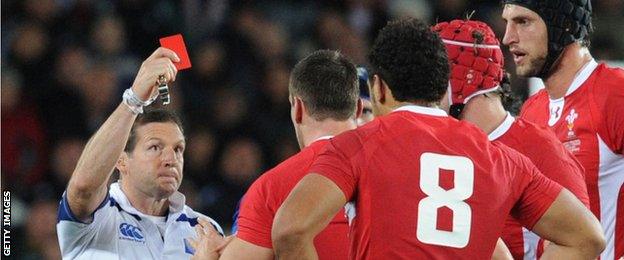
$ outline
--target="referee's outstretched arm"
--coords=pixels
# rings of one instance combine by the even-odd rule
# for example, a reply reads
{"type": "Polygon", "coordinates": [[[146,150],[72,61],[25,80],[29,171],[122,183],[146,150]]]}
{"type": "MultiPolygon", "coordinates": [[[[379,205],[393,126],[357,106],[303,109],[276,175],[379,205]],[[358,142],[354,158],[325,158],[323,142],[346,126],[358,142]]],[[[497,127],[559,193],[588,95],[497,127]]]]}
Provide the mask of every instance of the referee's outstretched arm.
{"type": "MultiPolygon", "coordinates": [[[[93,213],[106,197],[107,189],[107,183],[122,152],[129,137],[130,132],[138,113],[125,103],[121,103],[92,137],[85,147],[69,182],[66,193],[68,204],[74,216],[83,222],[91,222],[93,213]]],[[[173,51],[163,48],[159,48],[143,62],[131,88],[134,93],[141,101],[145,101],[152,97],[156,90],[159,75],[164,75],[168,81],[174,81],[177,71],[171,61],[180,61],[173,51]]]]}

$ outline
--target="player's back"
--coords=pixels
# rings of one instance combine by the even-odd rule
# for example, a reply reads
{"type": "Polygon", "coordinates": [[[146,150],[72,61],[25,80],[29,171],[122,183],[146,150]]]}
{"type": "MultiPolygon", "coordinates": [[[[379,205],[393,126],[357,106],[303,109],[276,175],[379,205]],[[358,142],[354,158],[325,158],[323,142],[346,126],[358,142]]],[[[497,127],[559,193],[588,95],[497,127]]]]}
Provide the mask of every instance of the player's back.
{"type": "MultiPolygon", "coordinates": [[[[303,178],[323,147],[327,144],[328,140],[317,140],[297,154],[291,157],[265,173],[253,183],[241,201],[240,211],[237,219],[238,224],[237,237],[250,243],[267,248],[272,248],[271,230],[274,217],[279,208],[296,184],[303,178]]],[[[344,210],[341,210],[332,220],[325,229],[318,234],[314,240],[315,247],[318,253],[319,259],[346,259],[348,250],[348,232],[349,228],[344,210]]]]}
{"type": "MultiPolygon", "coordinates": [[[[531,123],[519,118],[514,119],[512,116],[508,115],[503,124],[489,135],[490,140],[501,143],[519,152],[530,160],[544,176],[558,183],[570,191],[589,209],[589,199],[584,179],[584,169],[574,157],[548,128],[531,123]]],[[[503,231],[502,238],[515,259],[535,259],[541,256],[541,248],[538,236],[528,230],[522,228],[521,223],[509,216],[503,231]]]]}
{"type": "MultiPolygon", "coordinates": [[[[338,150],[351,164],[357,184],[349,198],[356,202],[357,215],[351,232],[352,244],[351,258],[394,259],[482,259],[490,257],[507,215],[515,205],[525,224],[531,226],[535,223],[554,199],[555,188],[546,188],[548,200],[538,207],[536,203],[515,204],[523,195],[523,202],[529,201],[527,195],[535,200],[535,194],[526,194],[529,184],[539,178],[532,178],[539,174],[528,160],[507,148],[492,144],[480,130],[470,124],[447,117],[442,110],[413,106],[408,106],[385,117],[381,117],[365,126],[334,138],[328,148],[338,150]]],[[[331,177],[348,196],[348,188],[331,177]]]]}

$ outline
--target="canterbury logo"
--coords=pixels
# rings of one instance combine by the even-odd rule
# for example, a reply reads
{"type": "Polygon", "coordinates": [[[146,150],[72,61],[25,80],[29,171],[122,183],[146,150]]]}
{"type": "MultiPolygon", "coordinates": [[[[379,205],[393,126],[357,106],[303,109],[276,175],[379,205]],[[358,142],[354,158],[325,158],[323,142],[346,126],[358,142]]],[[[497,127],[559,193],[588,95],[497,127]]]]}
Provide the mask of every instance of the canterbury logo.
{"type": "Polygon", "coordinates": [[[137,227],[126,223],[122,223],[119,227],[119,230],[123,238],[140,242],[144,242],[144,237],[140,228],[137,227]]]}

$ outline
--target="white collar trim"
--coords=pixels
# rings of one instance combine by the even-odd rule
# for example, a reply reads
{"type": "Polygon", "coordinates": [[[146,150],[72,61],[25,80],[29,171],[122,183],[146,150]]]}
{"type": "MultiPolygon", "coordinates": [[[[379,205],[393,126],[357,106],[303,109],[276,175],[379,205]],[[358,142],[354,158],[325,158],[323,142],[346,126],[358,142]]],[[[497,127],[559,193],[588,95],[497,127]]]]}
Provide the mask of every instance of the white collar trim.
{"type": "Polygon", "coordinates": [[[312,141],[312,143],[322,140],[325,140],[330,139],[334,137],[333,135],[325,135],[327,136],[322,136],[312,141]]]}
{"type": "Polygon", "coordinates": [[[598,66],[598,63],[593,59],[586,64],[584,66],[579,72],[576,76],[566,92],[565,96],[567,96],[571,94],[579,88],[590,76],[598,66]]]}
{"type": "Polygon", "coordinates": [[[507,132],[511,127],[515,120],[515,118],[508,112],[506,117],[502,123],[488,135],[488,140],[493,141],[499,138],[507,132]]]}
{"type": "MultiPolygon", "coordinates": [[[[132,206],[127,197],[121,188],[119,182],[111,183],[110,190],[110,195],[123,209],[123,210],[133,214],[140,215],[146,215],[143,213],[139,212],[136,208],[132,206]]],[[[177,191],[168,198],[169,202],[169,214],[177,213],[181,212],[184,208],[185,204],[185,196],[178,191],[177,191]]]]}
{"type": "Polygon", "coordinates": [[[428,115],[435,116],[447,116],[446,112],[436,107],[427,107],[415,105],[406,105],[395,109],[393,112],[404,111],[412,112],[415,113],[428,115]]]}

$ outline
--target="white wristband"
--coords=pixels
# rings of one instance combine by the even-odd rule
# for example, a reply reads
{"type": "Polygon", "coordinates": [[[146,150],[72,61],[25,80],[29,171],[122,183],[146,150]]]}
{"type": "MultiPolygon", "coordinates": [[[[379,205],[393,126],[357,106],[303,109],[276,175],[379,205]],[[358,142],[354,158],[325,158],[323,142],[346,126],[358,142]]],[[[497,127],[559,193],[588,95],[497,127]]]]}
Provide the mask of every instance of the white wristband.
{"type": "Polygon", "coordinates": [[[154,101],[156,97],[151,98],[146,101],[143,101],[138,97],[136,95],[132,90],[133,89],[129,88],[124,91],[123,96],[123,103],[127,105],[131,111],[135,114],[139,114],[143,113],[143,107],[149,105],[154,101]]]}

